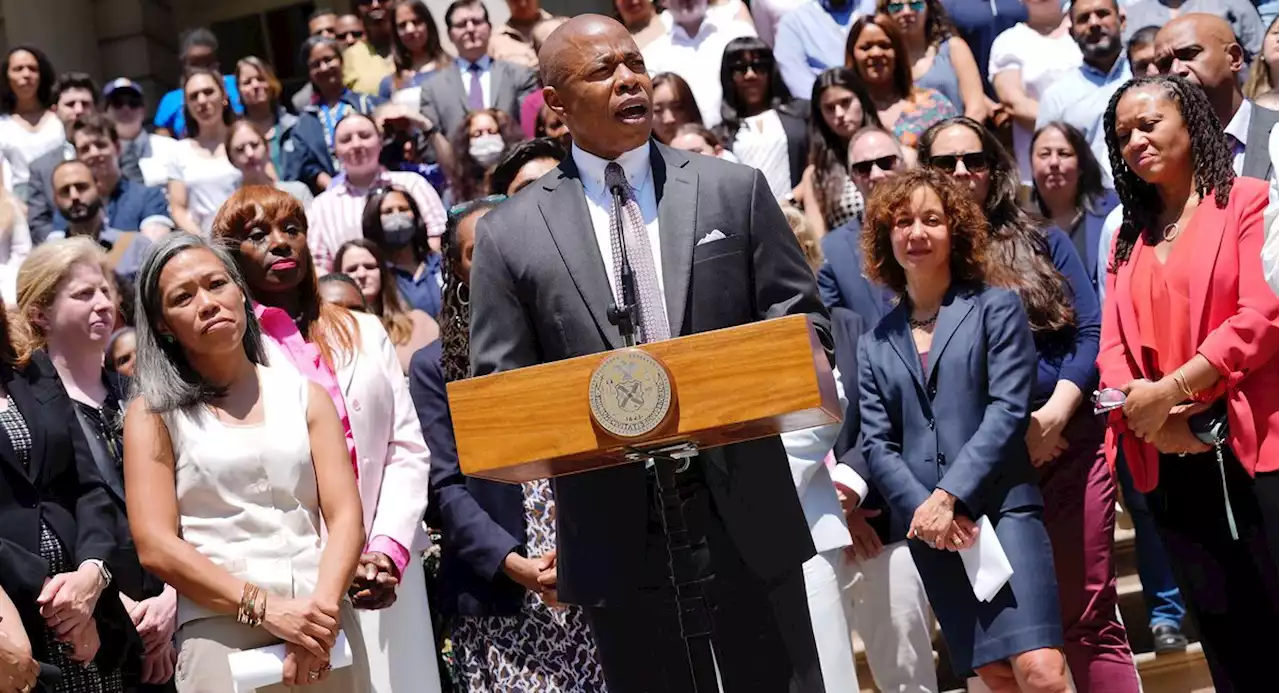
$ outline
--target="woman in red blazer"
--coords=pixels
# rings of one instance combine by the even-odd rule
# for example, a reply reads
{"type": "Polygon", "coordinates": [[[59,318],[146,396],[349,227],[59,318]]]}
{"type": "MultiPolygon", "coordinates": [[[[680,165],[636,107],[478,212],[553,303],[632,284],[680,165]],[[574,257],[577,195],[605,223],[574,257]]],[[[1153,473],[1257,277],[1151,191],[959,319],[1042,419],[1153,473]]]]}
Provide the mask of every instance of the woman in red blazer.
{"type": "Polygon", "coordinates": [[[1200,626],[1202,641],[1217,691],[1277,689],[1280,685],[1273,659],[1278,646],[1276,530],[1278,387],[1277,370],[1278,302],[1263,278],[1260,260],[1267,184],[1233,175],[1231,149],[1202,90],[1178,77],[1152,77],[1132,81],[1113,96],[1106,114],[1107,145],[1125,215],[1112,252],[1099,357],[1102,387],[1121,389],[1126,395],[1123,407],[1110,413],[1109,454],[1114,458],[1117,440],[1122,446],[1137,488],[1146,494],[1181,587],[1200,626]],[[1227,420],[1225,442],[1215,447],[1198,438],[1195,415],[1227,420]]]}

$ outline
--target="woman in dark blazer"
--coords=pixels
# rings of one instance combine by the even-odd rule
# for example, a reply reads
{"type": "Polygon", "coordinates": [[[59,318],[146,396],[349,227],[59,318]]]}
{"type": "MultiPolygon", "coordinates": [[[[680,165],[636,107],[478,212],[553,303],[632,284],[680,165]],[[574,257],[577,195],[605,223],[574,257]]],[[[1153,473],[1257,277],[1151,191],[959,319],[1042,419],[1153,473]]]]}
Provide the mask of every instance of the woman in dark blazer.
{"type": "Polygon", "coordinates": [[[782,80],[770,47],[757,37],[742,37],[729,42],[722,56],[720,79],[723,92],[721,122],[715,129],[716,134],[740,162],[762,171],[775,197],[784,197],[800,184],[806,167],[809,147],[808,118],[808,101],[793,98],[782,80]]]}
{"type": "Polygon", "coordinates": [[[63,680],[54,690],[78,693],[98,693],[124,690],[123,663],[141,654],[138,636],[120,601],[110,570],[117,545],[113,530],[121,522],[106,483],[97,470],[69,398],[50,359],[41,351],[19,359],[4,319],[0,319],[0,492],[0,583],[16,604],[37,660],[55,665],[62,670],[63,680]]]}
{"type": "Polygon", "coordinates": [[[417,352],[410,362],[410,390],[432,459],[430,507],[438,514],[442,532],[439,598],[442,612],[453,619],[452,636],[456,663],[465,689],[474,692],[526,690],[591,693],[604,690],[604,677],[582,608],[572,605],[551,611],[556,602],[554,501],[548,481],[511,485],[464,476],[459,465],[447,399],[446,382],[469,377],[469,274],[476,221],[503,198],[494,196],[464,205],[451,215],[442,246],[445,280],[440,339],[417,352]]]}
{"type": "Polygon", "coordinates": [[[928,168],[905,173],[878,186],[869,202],[863,238],[866,275],[896,291],[900,302],[860,343],[858,360],[863,450],[873,482],[889,502],[892,525],[913,540],[910,547],[958,672],[974,669],[992,691],[1031,690],[1041,692],[1069,690],[1061,647],[1063,642],[1050,542],[1042,521],[1043,504],[1025,446],[1037,355],[1027,317],[1017,293],[986,286],[987,223],[980,207],[951,179],[928,168]],[[977,541],[976,521],[987,517],[1013,568],[1012,577],[989,602],[976,599],[958,551],[977,541]]]}

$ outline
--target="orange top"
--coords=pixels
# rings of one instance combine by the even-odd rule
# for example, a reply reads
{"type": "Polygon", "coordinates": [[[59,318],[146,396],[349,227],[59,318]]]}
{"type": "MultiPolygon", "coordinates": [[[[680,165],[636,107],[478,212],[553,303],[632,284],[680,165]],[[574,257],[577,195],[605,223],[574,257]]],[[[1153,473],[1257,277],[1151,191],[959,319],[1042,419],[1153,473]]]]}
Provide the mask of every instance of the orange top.
{"type": "Polygon", "coordinates": [[[1136,256],[1133,272],[1133,303],[1138,323],[1144,370],[1151,374],[1153,380],[1175,371],[1195,356],[1196,350],[1192,341],[1190,293],[1190,278],[1195,260],[1193,235],[1201,224],[1189,223],[1185,231],[1174,241],[1164,264],[1157,258],[1155,248],[1140,241],[1134,249],[1136,256]]]}

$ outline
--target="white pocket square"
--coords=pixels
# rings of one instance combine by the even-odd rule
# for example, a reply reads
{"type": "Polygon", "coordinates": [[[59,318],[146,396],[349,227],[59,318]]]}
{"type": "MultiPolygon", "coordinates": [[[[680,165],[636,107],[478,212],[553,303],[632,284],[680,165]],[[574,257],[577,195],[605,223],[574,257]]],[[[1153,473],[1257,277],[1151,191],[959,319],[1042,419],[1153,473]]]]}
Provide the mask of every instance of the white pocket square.
{"type": "Polygon", "coordinates": [[[726,239],[726,235],[718,229],[715,229],[697,241],[696,245],[699,246],[709,243],[726,239]]]}

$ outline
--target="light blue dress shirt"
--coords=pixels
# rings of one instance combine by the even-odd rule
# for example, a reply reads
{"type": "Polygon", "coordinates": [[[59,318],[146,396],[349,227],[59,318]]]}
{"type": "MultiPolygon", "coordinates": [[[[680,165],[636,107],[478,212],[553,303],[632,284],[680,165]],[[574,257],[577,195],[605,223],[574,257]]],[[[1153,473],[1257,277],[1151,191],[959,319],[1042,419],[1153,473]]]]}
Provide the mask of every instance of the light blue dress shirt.
{"type": "Polygon", "coordinates": [[[812,0],[785,14],[779,22],[774,43],[774,56],[784,81],[792,95],[797,98],[809,99],[817,76],[828,68],[844,65],[845,46],[850,26],[859,15],[875,13],[875,0],[850,0],[848,6],[842,9],[832,8],[827,0],[812,0]]]}
{"type": "Polygon", "coordinates": [[[1108,103],[1116,91],[1132,77],[1128,61],[1121,54],[1108,74],[1086,64],[1062,77],[1046,91],[1040,102],[1036,126],[1037,130],[1050,122],[1063,121],[1079,129],[1085,136],[1102,169],[1104,186],[1109,189],[1114,188],[1106,141],[1105,127],[1103,121],[1108,103]]]}

